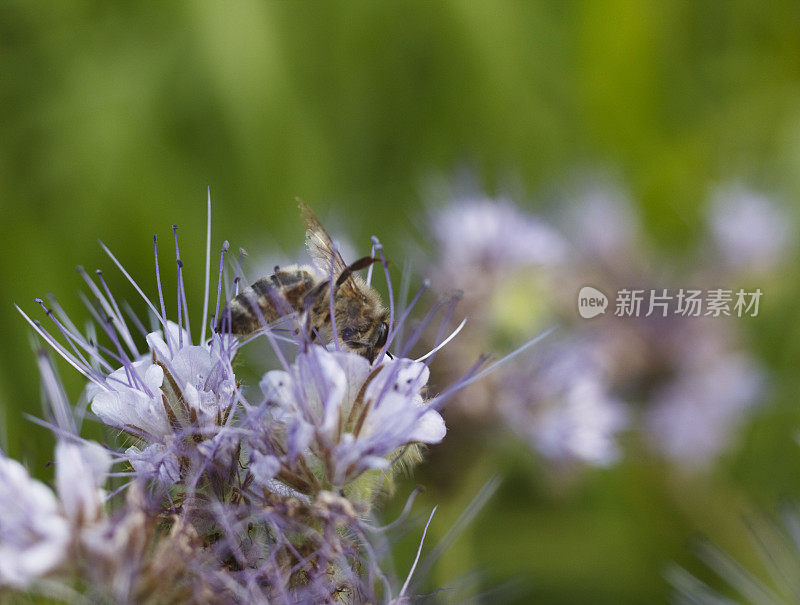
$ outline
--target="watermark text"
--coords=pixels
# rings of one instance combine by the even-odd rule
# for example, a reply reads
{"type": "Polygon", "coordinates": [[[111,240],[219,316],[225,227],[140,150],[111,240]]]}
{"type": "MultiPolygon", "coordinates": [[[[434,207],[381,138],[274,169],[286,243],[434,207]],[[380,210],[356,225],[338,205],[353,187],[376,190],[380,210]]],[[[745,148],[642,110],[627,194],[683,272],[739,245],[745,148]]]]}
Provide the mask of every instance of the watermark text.
{"type": "MultiPolygon", "coordinates": [[[[618,317],[666,317],[671,314],[686,317],[757,317],[762,293],[760,288],[750,291],[718,288],[705,290],[695,289],[630,289],[624,288],[617,291],[614,303],[614,315],[618,317]]],[[[584,286],[580,291],[578,297],[578,310],[581,317],[589,319],[605,312],[609,303],[608,298],[602,291],[590,286],[584,286]]]]}

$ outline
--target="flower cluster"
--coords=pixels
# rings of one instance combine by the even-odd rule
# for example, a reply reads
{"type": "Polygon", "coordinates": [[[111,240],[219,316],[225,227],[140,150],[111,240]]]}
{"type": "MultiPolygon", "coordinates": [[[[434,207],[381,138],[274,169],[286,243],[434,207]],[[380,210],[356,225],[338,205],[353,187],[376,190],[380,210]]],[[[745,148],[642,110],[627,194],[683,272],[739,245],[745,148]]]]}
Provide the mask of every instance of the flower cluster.
{"type": "Polygon", "coordinates": [[[353,487],[355,481],[368,470],[387,469],[403,449],[415,443],[433,444],[443,440],[445,428],[441,415],[424,402],[421,393],[428,381],[429,369],[421,362],[399,358],[390,359],[374,367],[363,357],[351,353],[330,351],[315,345],[306,352],[300,354],[288,371],[272,370],[265,375],[260,385],[265,398],[264,405],[254,410],[257,415],[268,409],[273,421],[269,431],[262,430],[248,436],[254,468],[258,468],[257,483],[267,487],[276,475],[303,493],[317,493],[320,489],[341,490],[353,487]],[[276,433],[283,438],[276,441],[276,433]]]}
{"type": "MultiPolygon", "coordinates": [[[[95,278],[81,272],[93,296],[87,305],[97,324],[83,334],[54,300],[37,300],[52,324],[50,329],[20,310],[40,337],[89,382],[83,395],[91,415],[116,435],[115,445],[106,447],[79,437],[85,408],[69,406],[51,360],[40,352],[40,365],[51,416],[46,422],[57,435],[55,490],[32,478],[20,464],[0,455],[0,590],[34,591],[57,598],[128,602],[375,602],[403,598],[409,581],[400,588],[379,566],[386,554],[382,528],[375,525],[377,496],[391,492],[393,473],[420,460],[422,447],[440,442],[447,432],[439,410],[447,398],[470,379],[470,373],[433,396],[428,355],[416,360],[388,352],[372,361],[355,353],[309,341],[302,316],[288,317],[290,329],[265,331],[278,367],[267,368],[257,386],[242,383],[238,370],[243,342],[227,333],[207,332],[209,310],[204,307],[201,331],[194,336],[190,327],[176,227],[177,321],[168,320],[158,261],[158,238],[154,238],[158,299],[153,303],[112,253],[106,252],[149,307],[151,329],[113,295],[100,271],[95,278]]],[[[227,241],[220,255],[215,317],[225,299],[227,241]]],[[[399,332],[410,309],[405,309],[392,329],[399,332]]],[[[400,353],[407,353],[420,336],[407,339],[400,353]]],[[[208,305],[209,273],[207,268],[205,301],[208,305]]]]}
{"type": "Polygon", "coordinates": [[[725,449],[744,415],[764,395],[764,371],[742,348],[743,335],[740,327],[725,319],[669,317],[614,317],[613,306],[603,316],[582,320],[575,311],[577,294],[583,286],[593,285],[608,293],[633,287],[663,287],[683,278],[691,285],[742,285],[743,278],[769,280],[791,245],[783,210],[771,200],[742,188],[722,188],[713,194],[708,212],[708,236],[695,253],[690,266],[664,261],[642,246],[642,234],[634,208],[618,188],[594,180],[570,201],[562,204],[549,221],[524,211],[506,198],[493,199],[468,191],[445,192],[445,206],[432,215],[435,287],[463,289],[463,304],[471,323],[470,339],[442,353],[439,368],[457,368],[488,343],[510,347],[520,335],[558,324],[559,337],[541,345],[534,354],[465,392],[451,411],[483,423],[490,417],[500,417],[538,452],[559,464],[580,462],[607,467],[622,455],[617,439],[623,430],[636,429],[648,449],[685,469],[703,469],[725,449]]]}

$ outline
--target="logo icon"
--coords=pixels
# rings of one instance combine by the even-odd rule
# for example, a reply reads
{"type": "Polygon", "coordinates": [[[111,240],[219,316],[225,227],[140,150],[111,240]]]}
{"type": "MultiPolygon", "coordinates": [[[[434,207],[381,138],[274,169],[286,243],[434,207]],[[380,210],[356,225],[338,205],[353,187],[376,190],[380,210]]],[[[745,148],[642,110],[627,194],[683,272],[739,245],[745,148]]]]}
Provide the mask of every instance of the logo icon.
{"type": "Polygon", "coordinates": [[[593,287],[589,286],[585,286],[580,289],[578,296],[578,312],[582,318],[589,319],[594,317],[600,314],[604,314],[608,305],[608,299],[604,293],[593,287]]]}

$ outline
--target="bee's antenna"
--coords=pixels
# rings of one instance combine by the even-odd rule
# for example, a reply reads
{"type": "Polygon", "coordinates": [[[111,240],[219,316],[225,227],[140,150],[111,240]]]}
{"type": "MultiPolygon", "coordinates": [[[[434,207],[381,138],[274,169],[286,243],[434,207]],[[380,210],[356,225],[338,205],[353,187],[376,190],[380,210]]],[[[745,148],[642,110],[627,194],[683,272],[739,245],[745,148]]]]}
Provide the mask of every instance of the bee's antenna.
{"type": "Polygon", "coordinates": [[[335,282],[335,286],[337,287],[344,283],[350,277],[353,272],[363,269],[373,264],[379,260],[377,258],[370,256],[366,256],[355,261],[345,268],[335,282]]]}

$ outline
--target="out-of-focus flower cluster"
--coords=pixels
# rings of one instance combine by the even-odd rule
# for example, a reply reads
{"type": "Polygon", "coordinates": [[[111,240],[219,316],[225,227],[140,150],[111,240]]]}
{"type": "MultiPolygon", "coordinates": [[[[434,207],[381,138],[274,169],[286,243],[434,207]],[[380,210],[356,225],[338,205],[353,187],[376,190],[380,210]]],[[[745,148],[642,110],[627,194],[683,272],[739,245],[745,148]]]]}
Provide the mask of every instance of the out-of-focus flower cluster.
{"type": "Polygon", "coordinates": [[[436,193],[431,218],[434,287],[462,291],[462,309],[471,322],[470,336],[460,339],[460,346],[442,351],[439,368],[458,368],[490,342],[500,349],[555,324],[558,331],[529,355],[462,393],[449,413],[484,423],[490,418],[501,419],[542,455],[561,466],[582,463],[607,467],[622,457],[621,434],[638,434],[647,450],[684,469],[704,469],[726,448],[745,415],[765,394],[764,372],[744,348],[744,318],[648,314],[645,304],[639,317],[615,314],[614,294],[621,289],[710,288],[770,285],[792,243],[786,213],[771,199],[741,187],[718,188],[708,203],[707,236],[687,260],[668,260],[646,247],[634,207],[617,187],[594,180],[545,216],[528,213],[508,198],[490,198],[468,187],[466,191],[450,186],[436,193]],[[588,284],[607,294],[611,299],[604,315],[582,320],[577,311],[578,291],[588,284]]]}
{"type": "MultiPolygon", "coordinates": [[[[54,300],[37,300],[47,316],[47,326],[21,311],[41,338],[88,380],[83,406],[70,406],[50,357],[40,351],[39,362],[48,403],[47,423],[58,439],[55,455],[55,490],[32,478],[22,465],[0,454],[0,590],[33,591],[59,599],[98,602],[265,602],[275,603],[374,602],[404,598],[408,586],[380,567],[389,546],[375,515],[379,496],[390,493],[393,473],[419,461],[422,445],[439,443],[446,434],[438,409],[461,384],[457,381],[436,395],[428,383],[430,357],[418,361],[386,352],[372,362],[354,353],[309,342],[300,317],[288,317],[281,328],[265,330],[276,365],[266,369],[258,385],[243,384],[237,374],[241,340],[209,329],[204,308],[201,329],[192,335],[176,231],[177,321],[167,319],[155,238],[158,297],[153,303],[109,250],[105,251],[149,306],[152,330],[113,295],[100,271],[95,278],[81,272],[93,296],[85,301],[96,322],[82,333],[54,300]],[[115,444],[104,446],[79,437],[83,419],[96,417],[116,435],[115,444]]],[[[215,318],[225,300],[227,241],[221,253],[215,318]]],[[[404,353],[419,339],[404,342],[404,353]]],[[[391,328],[401,328],[406,312],[391,328]]]]}

